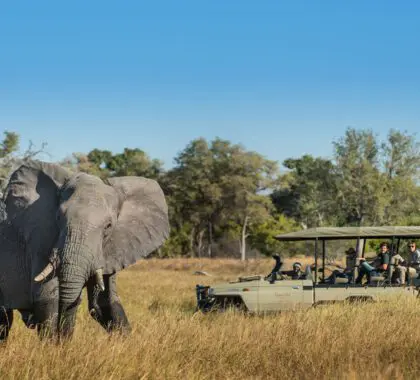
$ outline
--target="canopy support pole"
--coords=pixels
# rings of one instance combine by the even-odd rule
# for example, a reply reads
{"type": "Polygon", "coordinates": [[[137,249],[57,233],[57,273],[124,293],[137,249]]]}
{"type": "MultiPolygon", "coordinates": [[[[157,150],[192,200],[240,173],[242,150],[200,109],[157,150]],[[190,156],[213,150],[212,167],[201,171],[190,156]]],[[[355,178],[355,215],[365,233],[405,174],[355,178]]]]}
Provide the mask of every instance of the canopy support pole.
{"type": "Polygon", "coordinates": [[[326,241],[324,238],[322,241],[322,283],[326,282],[325,281],[325,267],[326,249],[326,241]]]}
{"type": "Polygon", "coordinates": [[[316,238],[315,243],[315,275],[315,282],[314,280],[315,286],[318,282],[318,262],[317,264],[318,256],[318,238],[316,238]]]}
{"type": "Polygon", "coordinates": [[[364,257],[364,251],[365,241],[363,241],[363,247],[364,248],[360,249],[361,240],[359,236],[357,239],[356,250],[356,255],[357,253],[356,260],[356,264],[354,268],[353,269],[353,274],[352,283],[355,284],[356,279],[358,276],[358,267],[360,263],[360,258],[363,257],[364,257]]]}

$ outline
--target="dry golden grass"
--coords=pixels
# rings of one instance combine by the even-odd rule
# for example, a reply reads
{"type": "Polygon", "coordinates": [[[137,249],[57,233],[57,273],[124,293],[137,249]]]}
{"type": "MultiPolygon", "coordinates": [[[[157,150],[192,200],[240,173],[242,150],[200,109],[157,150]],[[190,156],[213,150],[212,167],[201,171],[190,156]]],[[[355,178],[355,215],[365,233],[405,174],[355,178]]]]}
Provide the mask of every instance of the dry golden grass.
{"type": "Polygon", "coordinates": [[[298,379],[419,378],[420,363],[417,359],[420,348],[420,301],[413,300],[404,304],[400,301],[379,304],[353,305],[338,305],[268,316],[248,316],[233,312],[208,315],[194,314],[195,302],[194,287],[196,283],[212,283],[234,278],[241,274],[268,273],[272,266],[272,260],[251,261],[245,264],[231,260],[154,260],[144,261],[120,274],[118,284],[121,298],[133,327],[133,333],[128,338],[110,337],[88,316],[85,298],[79,314],[74,340],[62,347],[40,342],[33,330],[27,330],[20,321],[13,328],[8,344],[0,348],[0,379],[235,379],[239,378],[260,379],[272,379],[285,378],[298,379]],[[214,276],[204,277],[193,275],[194,270],[205,270],[214,276]]]}

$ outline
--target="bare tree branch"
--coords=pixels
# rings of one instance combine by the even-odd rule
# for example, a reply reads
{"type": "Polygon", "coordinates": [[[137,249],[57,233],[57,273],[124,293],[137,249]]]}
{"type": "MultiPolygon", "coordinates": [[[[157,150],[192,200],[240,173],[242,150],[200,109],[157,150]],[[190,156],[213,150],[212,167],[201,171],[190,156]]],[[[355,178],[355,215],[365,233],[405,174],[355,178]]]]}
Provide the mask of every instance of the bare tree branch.
{"type": "Polygon", "coordinates": [[[28,148],[26,150],[23,155],[23,159],[26,160],[31,159],[39,155],[40,154],[45,154],[49,156],[51,159],[51,155],[47,152],[46,153],[45,148],[49,145],[45,142],[42,142],[41,146],[38,150],[34,150],[34,143],[30,139],[28,148]]]}

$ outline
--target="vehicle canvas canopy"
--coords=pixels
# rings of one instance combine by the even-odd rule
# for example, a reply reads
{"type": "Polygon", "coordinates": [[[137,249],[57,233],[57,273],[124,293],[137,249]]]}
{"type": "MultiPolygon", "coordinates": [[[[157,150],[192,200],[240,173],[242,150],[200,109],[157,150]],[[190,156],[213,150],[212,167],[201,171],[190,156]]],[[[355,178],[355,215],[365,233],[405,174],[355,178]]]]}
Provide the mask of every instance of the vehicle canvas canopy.
{"type": "Polygon", "coordinates": [[[324,227],[312,228],[304,230],[282,234],[275,236],[276,239],[282,241],[316,240],[330,240],[353,239],[362,238],[360,239],[376,238],[394,238],[398,237],[411,238],[420,238],[420,226],[382,226],[380,227],[324,227]]]}
{"type": "MultiPolygon", "coordinates": [[[[321,282],[325,280],[325,269],[326,241],[331,240],[353,240],[357,239],[357,245],[356,250],[358,253],[358,257],[364,257],[366,243],[366,239],[392,239],[391,249],[398,252],[401,239],[416,239],[420,238],[420,226],[375,226],[371,227],[322,227],[312,228],[278,235],[274,238],[280,241],[315,241],[314,251],[315,267],[315,273],[318,273],[318,241],[322,241],[322,278],[321,282]],[[362,248],[359,244],[363,241],[362,248]]],[[[315,283],[317,283],[317,276],[315,276],[315,283]]]]}

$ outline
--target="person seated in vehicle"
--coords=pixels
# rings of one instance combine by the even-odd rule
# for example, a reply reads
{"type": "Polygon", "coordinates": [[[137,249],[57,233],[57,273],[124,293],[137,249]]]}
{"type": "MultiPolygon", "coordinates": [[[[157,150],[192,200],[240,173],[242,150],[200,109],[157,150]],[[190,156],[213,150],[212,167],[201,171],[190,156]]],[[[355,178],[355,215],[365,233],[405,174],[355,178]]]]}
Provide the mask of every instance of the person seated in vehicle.
{"type": "Polygon", "coordinates": [[[341,266],[337,265],[340,269],[338,269],[334,270],[330,277],[326,280],[332,283],[337,283],[336,279],[339,278],[347,278],[349,283],[353,277],[353,270],[356,265],[357,252],[356,251],[353,247],[351,247],[345,251],[346,257],[346,266],[345,268],[339,267],[341,266]]]}
{"type": "Polygon", "coordinates": [[[292,279],[304,279],[305,275],[306,276],[303,270],[302,269],[302,264],[299,262],[295,262],[292,267],[292,279]]]}
{"type": "Polygon", "coordinates": [[[278,254],[273,254],[272,256],[275,261],[275,265],[271,272],[264,278],[269,281],[271,282],[269,283],[273,283],[277,280],[282,279],[281,276],[281,269],[283,265],[283,262],[281,256],[278,254]]]}
{"type": "Polygon", "coordinates": [[[401,258],[400,262],[395,264],[398,266],[395,267],[396,271],[399,275],[399,279],[398,280],[400,284],[405,284],[406,278],[411,279],[419,277],[420,267],[420,250],[416,248],[416,244],[413,240],[408,243],[409,255],[408,263],[404,262],[401,262],[402,256],[398,255],[397,259],[401,258]]]}
{"type": "Polygon", "coordinates": [[[383,241],[380,245],[380,251],[374,261],[370,263],[366,262],[365,258],[360,258],[359,273],[358,277],[356,279],[356,284],[361,284],[365,275],[369,284],[372,276],[378,276],[384,274],[386,275],[390,261],[391,254],[389,244],[383,241]]]}
{"type": "Polygon", "coordinates": [[[391,253],[390,264],[389,278],[391,279],[391,283],[395,283],[397,284],[404,285],[406,281],[407,265],[407,264],[404,258],[399,254],[395,252],[391,253]]]}
{"type": "Polygon", "coordinates": [[[282,271],[281,274],[287,277],[283,278],[285,279],[291,279],[296,280],[301,279],[305,279],[306,275],[302,269],[302,264],[299,262],[295,262],[292,266],[292,270],[288,271],[282,271]]]}
{"type": "Polygon", "coordinates": [[[408,270],[409,278],[415,278],[419,276],[420,268],[420,251],[416,246],[416,242],[414,241],[410,241],[408,245],[410,255],[409,257],[408,270]]]}

